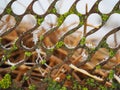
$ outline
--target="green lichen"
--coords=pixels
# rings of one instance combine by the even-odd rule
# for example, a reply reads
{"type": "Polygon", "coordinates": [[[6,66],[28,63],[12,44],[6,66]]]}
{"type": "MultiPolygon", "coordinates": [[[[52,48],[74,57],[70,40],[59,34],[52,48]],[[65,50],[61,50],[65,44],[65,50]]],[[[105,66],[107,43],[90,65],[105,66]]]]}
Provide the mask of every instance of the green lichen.
{"type": "Polygon", "coordinates": [[[98,2],[94,3],[96,4],[95,9],[96,12],[99,12],[99,8],[98,7],[99,3],[98,2]]]}
{"type": "Polygon", "coordinates": [[[118,6],[117,4],[114,8],[114,9],[113,13],[117,13],[120,14],[119,4],[118,6]]]}
{"type": "Polygon", "coordinates": [[[50,13],[56,14],[57,12],[56,8],[54,7],[51,11],[50,13]]]}
{"type": "Polygon", "coordinates": [[[107,40],[102,41],[101,46],[101,47],[108,48],[109,46],[106,41],[107,40]]]}
{"type": "Polygon", "coordinates": [[[37,18],[37,24],[40,25],[41,25],[41,24],[44,20],[44,18],[37,18]]]}
{"type": "Polygon", "coordinates": [[[103,22],[108,21],[106,20],[110,17],[108,15],[104,14],[102,14],[102,18],[103,22]]]}
{"type": "Polygon", "coordinates": [[[60,15],[60,17],[58,17],[57,22],[58,22],[58,26],[61,26],[65,18],[64,15],[60,15]]]}
{"type": "Polygon", "coordinates": [[[120,14],[120,10],[119,9],[115,11],[113,12],[116,13],[120,14]]]}
{"type": "Polygon", "coordinates": [[[11,8],[7,8],[6,10],[7,14],[11,14],[12,10],[11,8]]]}
{"type": "Polygon", "coordinates": [[[86,17],[82,16],[80,18],[80,24],[79,22],[80,26],[84,25],[84,18],[86,17]]]}
{"type": "Polygon", "coordinates": [[[82,14],[78,12],[75,14],[78,15],[80,17],[82,17],[82,14]]]}
{"type": "Polygon", "coordinates": [[[71,8],[70,8],[69,13],[70,14],[75,14],[79,16],[80,17],[83,15],[77,11],[75,3],[71,8]]]}
{"type": "Polygon", "coordinates": [[[109,46],[106,41],[105,39],[103,42],[102,40],[101,46],[102,48],[106,48],[109,52],[109,56],[112,57],[116,54],[116,51],[110,48],[109,47],[109,46]]]}
{"type": "Polygon", "coordinates": [[[71,14],[75,14],[75,13],[74,9],[70,9],[68,13],[71,14]]]}
{"type": "Polygon", "coordinates": [[[60,16],[58,19],[58,26],[60,26],[68,15],[73,14],[75,14],[79,16],[80,17],[83,15],[81,14],[74,8],[76,8],[73,4],[73,7],[67,12],[61,15],[60,16]]]}

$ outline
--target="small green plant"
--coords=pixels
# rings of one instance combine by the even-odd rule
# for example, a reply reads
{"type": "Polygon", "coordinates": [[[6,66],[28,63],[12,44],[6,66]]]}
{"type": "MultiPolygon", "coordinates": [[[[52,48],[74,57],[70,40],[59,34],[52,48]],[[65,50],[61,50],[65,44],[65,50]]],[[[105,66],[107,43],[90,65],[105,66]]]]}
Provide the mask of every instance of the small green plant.
{"type": "Polygon", "coordinates": [[[17,67],[14,65],[9,68],[12,70],[12,71],[16,69],[17,67]]]}
{"type": "Polygon", "coordinates": [[[25,81],[29,79],[29,77],[25,75],[23,77],[23,81],[25,81]]]}
{"type": "Polygon", "coordinates": [[[67,88],[66,87],[61,85],[61,84],[51,78],[45,78],[45,80],[44,81],[48,83],[48,85],[47,90],[67,90],[67,88]]]}
{"type": "Polygon", "coordinates": [[[103,47],[108,48],[109,46],[107,42],[106,41],[105,39],[103,42],[102,40],[101,47],[103,47]]]}
{"type": "Polygon", "coordinates": [[[5,57],[4,55],[2,58],[2,61],[6,61],[7,59],[6,55],[5,57]]]}
{"type": "Polygon", "coordinates": [[[83,87],[82,90],[88,90],[88,88],[87,87],[83,87]]]}
{"type": "Polygon", "coordinates": [[[64,42],[62,41],[60,41],[56,43],[56,47],[57,49],[62,47],[64,44],[64,42]]]}
{"type": "Polygon", "coordinates": [[[73,81],[73,85],[72,90],[81,90],[82,87],[80,85],[77,81],[73,81]]]}
{"type": "Polygon", "coordinates": [[[9,74],[5,74],[5,75],[1,81],[0,82],[0,87],[1,89],[5,89],[9,88],[12,83],[11,80],[11,75],[9,74]]]}
{"type": "Polygon", "coordinates": [[[102,90],[108,90],[107,87],[103,86],[104,85],[99,85],[99,88],[97,89],[102,90]]]}
{"type": "Polygon", "coordinates": [[[111,57],[115,56],[116,52],[114,50],[110,49],[109,50],[109,56],[111,57]]]}
{"type": "Polygon", "coordinates": [[[36,86],[34,84],[30,84],[32,85],[29,85],[28,89],[31,90],[36,90],[36,86]]]}
{"type": "Polygon", "coordinates": [[[116,13],[120,14],[120,10],[118,9],[119,10],[115,10],[114,13],[116,13]]]}
{"type": "Polygon", "coordinates": [[[112,86],[108,89],[111,90],[119,90],[120,88],[120,84],[114,80],[113,79],[112,86]]]}
{"type": "Polygon", "coordinates": [[[95,49],[97,48],[92,47],[88,49],[90,50],[87,52],[91,53],[95,52],[95,49]]]}
{"type": "Polygon", "coordinates": [[[3,56],[6,60],[11,57],[12,50],[4,50],[4,56],[3,56]]]}
{"type": "Polygon", "coordinates": [[[63,86],[60,90],[67,90],[67,88],[63,86]]]}
{"type": "Polygon", "coordinates": [[[48,84],[48,86],[47,90],[60,90],[61,86],[60,84],[53,80],[50,80],[48,84]]]}
{"type": "Polygon", "coordinates": [[[25,55],[25,56],[29,57],[33,54],[31,52],[27,52],[26,50],[25,55]]]}
{"type": "Polygon", "coordinates": [[[90,86],[95,87],[96,86],[95,81],[94,79],[90,78],[89,77],[86,81],[86,84],[90,86]]]}
{"type": "Polygon", "coordinates": [[[111,80],[115,77],[114,76],[115,71],[114,70],[110,70],[108,77],[109,80],[111,80]]]}
{"type": "Polygon", "coordinates": [[[101,67],[101,65],[97,65],[96,68],[96,69],[100,69],[101,67]]]}
{"type": "Polygon", "coordinates": [[[18,49],[18,48],[14,43],[12,49],[13,51],[18,49]]]}
{"type": "Polygon", "coordinates": [[[70,80],[72,77],[70,74],[66,76],[67,80],[70,80]]]}
{"type": "Polygon", "coordinates": [[[42,34],[39,39],[40,39],[40,41],[44,39],[44,36],[42,34]]]}
{"type": "Polygon", "coordinates": [[[43,61],[42,59],[40,63],[41,63],[43,66],[46,62],[45,58],[43,61]]]}
{"type": "Polygon", "coordinates": [[[50,48],[52,49],[49,49],[45,52],[48,54],[49,54],[53,53],[54,49],[55,48],[50,48]]]}

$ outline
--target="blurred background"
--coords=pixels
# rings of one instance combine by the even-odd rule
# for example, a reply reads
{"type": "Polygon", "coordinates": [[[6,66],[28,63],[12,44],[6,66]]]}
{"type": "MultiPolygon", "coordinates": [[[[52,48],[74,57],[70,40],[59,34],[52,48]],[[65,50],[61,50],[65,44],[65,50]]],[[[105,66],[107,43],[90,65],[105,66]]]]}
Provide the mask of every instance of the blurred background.
{"type": "MultiPolygon", "coordinates": [[[[98,31],[91,35],[87,37],[87,40],[91,40],[89,39],[95,38],[97,39],[95,43],[96,46],[102,38],[104,36],[110,31],[115,28],[120,26],[120,15],[116,13],[113,13],[106,22],[98,31]]],[[[34,4],[33,6],[33,10],[36,14],[41,15],[45,13],[50,5],[54,0],[37,0],[34,4]]],[[[25,11],[27,7],[32,1],[33,0],[16,0],[12,5],[12,10],[15,14],[20,15],[24,14],[25,11]]],[[[98,6],[98,9],[101,13],[106,14],[110,13],[116,4],[119,0],[101,0],[101,1],[98,6]]],[[[72,5],[76,0],[58,0],[55,6],[56,9],[59,14],[63,14],[67,12],[70,8],[72,5]]],[[[80,19],[77,15],[73,14],[72,14],[68,16],[65,21],[60,28],[64,27],[65,26],[69,26],[68,30],[70,30],[75,27],[80,23],[80,19]]],[[[85,10],[86,3],[88,6],[88,11],[90,10],[97,0],[81,0],[77,3],[76,7],[77,11],[82,14],[85,14],[85,10]]],[[[57,16],[53,14],[49,14],[45,17],[45,21],[42,24],[39,29],[42,27],[43,27],[47,30],[49,30],[50,29],[50,25],[47,23],[50,23],[54,25],[56,25],[57,21],[57,16]]],[[[101,24],[102,20],[100,15],[96,13],[91,13],[93,14],[90,14],[87,21],[89,22],[87,23],[95,26],[95,27],[99,27],[101,24]]],[[[34,26],[36,22],[35,17],[34,19],[33,15],[27,14],[29,15],[25,15],[22,21],[22,22],[30,23],[25,26],[30,28],[34,26]]],[[[0,14],[2,13],[7,5],[11,0],[0,0],[0,14]]],[[[115,47],[114,42],[114,35],[112,35],[107,39],[107,43],[112,47],[115,47]]],[[[83,32],[83,29],[84,25],[78,29],[76,34],[74,34],[79,36],[78,31],[83,32]]],[[[93,27],[87,26],[87,32],[93,29],[93,27]]],[[[120,38],[120,32],[119,30],[116,34],[116,37],[119,38],[120,38]]],[[[119,44],[120,43],[120,39],[117,39],[117,43],[119,44]]],[[[2,33],[2,30],[0,30],[0,33],[2,33]]],[[[82,37],[81,35],[80,37],[82,37]]],[[[3,18],[4,20],[4,17],[3,18]]],[[[36,32],[37,34],[37,31],[36,32]]]]}

